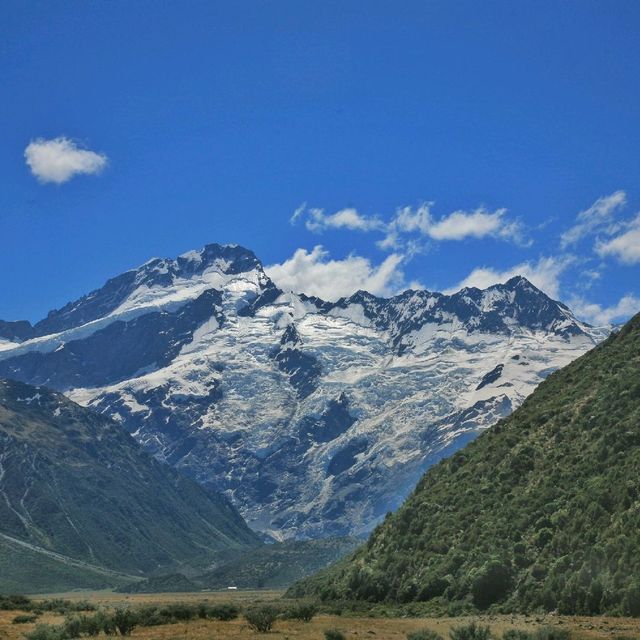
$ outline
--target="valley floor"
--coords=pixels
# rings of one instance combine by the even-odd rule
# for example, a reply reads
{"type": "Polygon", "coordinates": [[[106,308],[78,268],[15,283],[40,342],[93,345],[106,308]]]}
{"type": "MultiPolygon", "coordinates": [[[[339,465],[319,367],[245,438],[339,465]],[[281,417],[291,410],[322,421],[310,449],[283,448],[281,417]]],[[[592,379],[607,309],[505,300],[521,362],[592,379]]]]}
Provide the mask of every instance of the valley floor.
{"type": "MultiPolygon", "coordinates": [[[[448,618],[401,618],[319,614],[309,623],[290,620],[276,621],[272,631],[266,634],[253,632],[242,617],[232,621],[198,620],[183,623],[135,628],[131,639],[175,640],[179,639],[192,640],[269,640],[324,640],[324,630],[337,629],[343,632],[348,640],[371,638],[378,640],[404,640],[408,632],[429,627],[447,638],[450,627],[466,624],[473,620],[490,627],[495,637],[499,637],[505,630],[514,628],[532,631],[541,626],[557,626],[571,631],[572,640],[601,640],[619,638],[640,639],[640,619],[601,617],[539,616],[515,616],[509,615],[448,618]]],[[[61,594],[47,594],[47,598],[60,597],[70,600],[85,600],[105,608],[128,606],[159,605],[181,602],[193,604],[203,602],[210,603],[233,602],[242,606],[278,601],[282,605],[282,593],[277,591],[241,591],[234,593],[225,591],[169,594],[142,594],[130,595],[107,592],[77,592],[61,594]]],[[[35,624],[13,624],[13,620],[21,611],[0,611],[0,640],[22,640],[25,633],[35,628],[35,624]]],[[[45,613],[39,617],[38,623],[60,624],[64,616],[45,613]]]]}

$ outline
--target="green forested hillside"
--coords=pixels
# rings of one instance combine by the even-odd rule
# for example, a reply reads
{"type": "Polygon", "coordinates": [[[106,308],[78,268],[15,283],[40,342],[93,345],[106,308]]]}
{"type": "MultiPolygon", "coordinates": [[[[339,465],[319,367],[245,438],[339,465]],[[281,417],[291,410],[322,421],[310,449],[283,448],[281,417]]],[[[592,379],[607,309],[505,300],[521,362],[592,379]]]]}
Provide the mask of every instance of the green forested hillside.
{"type": "Polygon", "coordinates": [[[56,586],[68,588],[90,585],[118,585],[126,582],[113,571],[137,576],[191,566],[206,567],[222,553],[257,546],[260,542],[233,507],[222,497],[203,488],[152,458],[118,425],[81,407],[60,394],[3,379],[0,383],[0,532],[3,548],[0,557],[0,591],[14,590],[21,584],[20,590],[33,592],[48,588],[54,574],[56,586]]]}
{"type": "Polygon", "coordinates": [[[602,344],[544,381],[519,409],[462,450],[427,472],[407,502],[376,529],[367,543],[347,559],[292,588],[291,595],[318,595],[323,598],[405,602],[430,600],[452,610],[498,608],[506,610],[558,610],[562,613],[621,613],[640,615],[640,314],[602,344]]]}

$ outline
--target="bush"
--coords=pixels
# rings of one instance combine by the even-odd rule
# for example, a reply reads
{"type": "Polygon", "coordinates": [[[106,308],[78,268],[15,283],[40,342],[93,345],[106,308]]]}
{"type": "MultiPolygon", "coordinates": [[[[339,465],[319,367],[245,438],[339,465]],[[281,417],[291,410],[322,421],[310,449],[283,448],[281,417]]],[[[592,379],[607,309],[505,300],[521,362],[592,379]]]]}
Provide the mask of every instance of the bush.
{"type": "Polygon", "coordinates": [[[0,595],[0,610],[31,610],[32,602],[28,597],[21,595],[0,595]]]}
{"type": "MultiPolygon", "coordinates": [[[[48,611],[57,613],[64,615],[76,612],[96,611],[96,606],[86,601],[73,602],[61,599],[54,599],[52,600],[47,600],[37,603],[37,609],[43,611],[48,611]]],[[[36,607],[36,603],[32,603],[32,607],[36,607]]]]}
{"type": "Polygon", "coordinates": [[[38,616],[34,614],[23,614],[17,616],[12,619],[12,624],[25,624],[35,622],[38,616]]]}
{"type": "Polygon", "coordinates": [[[623,608],[626,615],[634,616],[635,617],[640,616],[640,583],[634,582],[629,586],[624,595],[623,608]]]}
{"type": "Polygon", "coordinates": [[[569,640],[570,634],[568,630],[550,626],[542,627],[537,630],[534,636],[535,640],[569,640]]]}
{"type": "Polygon", "coordinates": [[[156,626],[170,623],[171,619],[167,615],[163,615],[157,607],[151,606],[145,606],[137,610],[136,615],[136,621],[138,625],[143,627],[156,626]]]}
{"type": "Polygon", "coordinates": [[[317,608],[314,604],[308,603],[304,603],[296,605],[288,610],[286,616],[291,619],[299,620],[305,622],[310,622],[317,613],[317,608]]]}
{"type": "Polygon", "coordinates": [[[452,628],[449,633],[451,640],[489,640],[492,638],[489,626],[480,626],[474,621],[467,625],[452,628]]]}
{"type": "Polygon", "coordinates": [[[169,621],[188,621],[194,619],[198,614],[198,608],[183,604],[177,603],[164,606],[158,612],[161,617],[165,618],[169,621]]]}
{"type": "Polygon", "coordinates": [[[324,631],[325,640],[346,640],[344,633],[339,630],[335,629],[328,629],[324,631]]]}
{"type": "Polygon", "coordinates": [[[75,617],[65,619],[65,620],[62,626],[66,637],[71,638],[76,638],[80,637],[82,631],[82,627],[80,619],[75,617]]]}
{"type": "Polygon", "coordinates": [[[534,640],[534,634],[523,630],[517,629],[511,629],[503,633],[502,640],[534,640]]]}
{"type": "Polygon", "coordinates": [[[116,627],[113,615],[100,611],[94,617],[100,628],[105,635],[114,635],[116,631],[116,627]]]}
{"type": "Polygon", "coordinates": [[[481,609],[485,609],[492,604],[501,600],[507,595],[511,585],[511,568],[497,559],[493,559],[485,564],[475,577],[471,586],[474,604],[481,609]]]}
{"type": "Polygon", "coordinates": [[[137,624],[136,614],[131,609],[116,609],[116,610],[113,616],[113,623],[122,636],[130,635],[137,624]]]}
{"type": "Polygon", "coordinates": [[[81,634],[89,636],[98,636],[102,628],[102,623],[101,619],[98,615],[90,616],[82,615],[79,619],[81,634]]]}
{"type": "Polygon", "coordinates": [[[269,605],[264,605],[266,606],[257,607],[250,609],[245,612],[245,618],[250,627],[259,632],[264,633],[270,631],[278,616],[278,611],[273,607],[269,605]]]}
{"type": "Polygon", "coordinates": [[[68,638],[63,627],[61,626],[55,626],[47,624],[41,624],[36,627],[36,629],[24,635],[27,640],[68,640],[68,638]]]}
{"type": "Polygon", "coordinates": [[[418,631],[409,632],[407,635],[407,640],[443,640],[442,636],[438,632],[429,629],[416,630],[418,631]]]}
{"type": "Polygon", "coordinates": [[[233,604],[224,603],[222,604],[214,605],[208,608],[207,613],[207,617],[223,621],[229,621],[237,618],[240,612],[239,607],[233,604]]]}

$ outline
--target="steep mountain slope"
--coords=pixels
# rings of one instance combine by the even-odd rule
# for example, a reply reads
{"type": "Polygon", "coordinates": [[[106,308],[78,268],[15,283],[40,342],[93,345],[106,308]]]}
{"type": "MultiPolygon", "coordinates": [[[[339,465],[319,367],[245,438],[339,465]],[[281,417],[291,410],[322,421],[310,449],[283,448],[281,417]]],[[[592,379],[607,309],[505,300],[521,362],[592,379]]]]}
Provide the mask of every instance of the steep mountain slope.
{"type": "Polygon", "coordinates": [[[316,594],[324,598],[404,601],[437,599],[466,602],[482,609],[501,601],[505,610],[558,609],[562,613],[623,613],[640,616],[640,355],[640,314],[598,347],[545,380],[521,407],[461,451],[429,470],[405,504],[374,531],[368,542],[349,559],[294,587],[296,595],[316,594]]]}
{"type": "Polygon", "coordinates": [[[199,566],[229,549],[255,546],[259,542],[226,499],[206,490],[150,457],[119,425],[68,400],[65,396],[18,382],[1,380],[0,385],[0,534],[4,543],[23,542],[22,548],[56,560],[73,559],[79,568],[101,567],[137,575],[194,562],[199,566]]]}
{"type": "Polygon", "coordinates": [[[519,405],[544,377],[592,347],[604,335],[577,321],[566,306],[552,300],[521,277],[485,290],[465,289],[453,295],[411,290],[387,300],[362,292],[334,303],[280,291],[267,276],[253,253],[238,246],[210,245],[174,259],[155,259],[123,275],[34,325],[13,322],[0,326],[0,375],[56,388],[78,402],[115,418],[152,454],[209,487],[226,493],[252,526],[277,538],[351,535],[366,532],[403,501],[427,467],[456,450],[519,405]]]}

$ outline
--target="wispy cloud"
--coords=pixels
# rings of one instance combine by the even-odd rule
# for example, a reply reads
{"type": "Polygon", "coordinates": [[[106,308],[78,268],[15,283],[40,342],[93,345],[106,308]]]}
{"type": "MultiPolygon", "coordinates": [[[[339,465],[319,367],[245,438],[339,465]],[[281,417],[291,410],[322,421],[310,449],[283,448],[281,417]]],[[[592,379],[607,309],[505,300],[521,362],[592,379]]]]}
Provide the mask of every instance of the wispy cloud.
{"type": "Polygon", "coordinates": [[[568,303],[570,307],[578,317],[597,326],[605,326],[617,321],[625,320],[636,313],[640,311],[640,298],[632,294],[627,294],[620,299],[616,304],[608,307],[604,307],[599,304],[586,301],[584,298],[577,297],[570,299],[568,303]]]}
{"type": "Polygon", "coordinates": [[[40,181],[44,183],[49,182],[60,184],[66,182],[78,174],[98,174],[104,169],[107,163],[107,156],[80,147],[77,143],[65,137],[58,137],[53,139],[46,140],[41,138],[31,141],[25,150],[24,154],[27,164],[30,168],[33,175],[40,181]]]}
{"type": "Polygon", "coordinates": [[[634,219],[629,222],[622,225],[623,232],[609,240],[603,241],[596,242],[596,251],[600,257],[610,256],[614,256],[621,262],[630,265],[640,263],[640,213],[634,219]]]}
{"type": "Polygon", "coordinates": [[[306,204],[296,209],[291,219],[292,225],[304,218],[306,228],[318,234],[330,229],[344,229],[363,232],[379,232],[385,236],[376,243],[380,248],[388,250],[402,250],[411,253],[424,246],[424,241],[461,241],[469,238],[478,239],[489,237],[505,240],[523,246],[529,246],[530,242],[526,237],[522,225],[517,221],[508,219],[507,210],[503,208],[490,211],[483,207],[468,212],[459,210],[438,219],[431,214],[434,203],[426,202],[416,207],[399,207],[390,219],[384,220],[379,216],[372,216],[361,213],[354,208],[343,209],[328,215],[323,208],[307,208],[306,204]]]}
{"type": "Polygon", "coordinates": [[[613,223],[614,217],[617,212],[626,205],[627,199],[626,192],[619,190],[609,195],[598,198],[589,208],[579,213],[576,218],[577,223],[561,235],[560,244],[563,249],[575,244],[587,236],[603,231],[608,233],[615,230],[613,223]]]}
{"type": "MultiPolygon", "coordinates": [[[[384,223],[380,220],[374,217],[368,217],[361,215],[355,208],[346,208],[338,211],[332,214],[326,214],[323,209],[312,208],[306,211],[307,217],[305,221],[305,225],[308,230],[315,232],[321,232],[327,229],[346,229],[356,231],[370,231],[384,228],[384,223]]],[[[298,209],[292,218],[293,222],[300,214],[298,209]]]]}
{"type": "Polygon", "coordinates": [[[558,299],[560,294],[560,277],[573,261],[572,256],[562,257],[543,257],[535,262],[524,262],[504,270],[498,270],[488,267],[479,267],[472,270],[461,282],[445,291],[445,293],[453,293],[465,287],[474,287],[483,289],[495,284],[504,283],[513,277],[519,275],[524,276],[534,285],[554,299],[558,299]]]}
{"type": "Polygon", "coordinates": [[[380,296],[390,296],[406,288],[402,267],[403,257],[397,254],[390,254],[380,265],[375,265],[368,259],[355,255],[350,255],[341,260],[330,259],[328,252],[318,244],[312,251],[298,249],[290,258],[279,264],[274,264],[266,267],[265,271],[281,289],[320,297],[325,300],[335,300],[352,294],[361,289],[380,296]]]}

